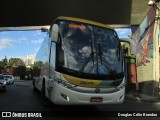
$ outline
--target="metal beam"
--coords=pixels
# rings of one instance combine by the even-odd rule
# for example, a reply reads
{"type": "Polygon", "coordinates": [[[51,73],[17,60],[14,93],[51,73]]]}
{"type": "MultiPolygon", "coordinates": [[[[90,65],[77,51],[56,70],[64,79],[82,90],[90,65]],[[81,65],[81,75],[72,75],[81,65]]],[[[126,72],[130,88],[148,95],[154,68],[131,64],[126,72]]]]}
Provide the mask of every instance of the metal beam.
{"type": "Polygon", "coordinates": [[[22,31],[35,30],[49,30],[49,27],[51,26],[27,26],[23,27],[0,27],[0,31],[22,31]]]}

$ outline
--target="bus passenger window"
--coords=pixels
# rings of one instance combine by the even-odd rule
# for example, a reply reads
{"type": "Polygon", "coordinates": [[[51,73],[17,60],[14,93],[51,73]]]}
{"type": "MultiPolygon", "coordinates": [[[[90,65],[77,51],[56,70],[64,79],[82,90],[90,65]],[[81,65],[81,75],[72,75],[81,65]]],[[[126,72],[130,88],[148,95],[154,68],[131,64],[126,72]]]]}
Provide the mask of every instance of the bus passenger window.
{"type": "Polygon", "coordinates": [[[55,50],[56,46],[55,48],[55,43],[52,42],[51,45],[52,43],[51,48],[51,52],[50,56],[51,54],[50,59],[50,64],[54,69],[55,67],[55,50]]]}

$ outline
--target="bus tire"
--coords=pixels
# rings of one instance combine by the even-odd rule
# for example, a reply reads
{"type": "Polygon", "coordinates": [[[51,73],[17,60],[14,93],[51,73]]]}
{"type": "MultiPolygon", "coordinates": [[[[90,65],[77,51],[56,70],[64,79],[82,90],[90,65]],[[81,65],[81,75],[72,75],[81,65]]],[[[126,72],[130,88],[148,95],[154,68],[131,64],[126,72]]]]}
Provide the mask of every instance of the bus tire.
{"type": "Polygon", "coordinates": [[[34,78],[32,82],[33,86],[33,91],[36,92],[38,91],[35,86],[35,82],[34,78]]]}
{"type": "Polygon", "coordinates": [[[42,86],[41,93],[41,98],[43,106],[48,107],[50,106],[50,100],[46,97],[45,92],[45,83],[44,81],[42,86]]]}

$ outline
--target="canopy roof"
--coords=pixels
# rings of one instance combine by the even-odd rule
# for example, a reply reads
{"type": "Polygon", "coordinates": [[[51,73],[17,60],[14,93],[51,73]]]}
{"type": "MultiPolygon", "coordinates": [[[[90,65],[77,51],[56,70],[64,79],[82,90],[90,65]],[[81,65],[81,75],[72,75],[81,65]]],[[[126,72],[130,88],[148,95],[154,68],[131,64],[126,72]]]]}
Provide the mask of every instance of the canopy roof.
{"type": "Polygon", "coordinates": [[[59,16],[65,16],[81,18],[99,22],[106,24],[116,24],[131,25],[135,25],[140,24],[140,23],[144,18],[148,11],[149,11],[150,7],[148,4],[148,0],[25,0],[27,1],[21,0],[1,0],[0,3],[0,27],[10,27],[31,26],[41,26],[48,25],[52,24],[53,20],[57,18],[59,16]]]}

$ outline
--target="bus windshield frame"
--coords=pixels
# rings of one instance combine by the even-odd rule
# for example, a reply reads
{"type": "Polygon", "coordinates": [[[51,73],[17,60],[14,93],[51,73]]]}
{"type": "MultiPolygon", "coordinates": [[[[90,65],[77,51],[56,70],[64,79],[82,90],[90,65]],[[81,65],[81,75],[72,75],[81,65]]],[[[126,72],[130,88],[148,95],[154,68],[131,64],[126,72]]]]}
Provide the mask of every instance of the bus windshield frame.
{"type": "Polygon", "coordinates": [[[114,80],[119,79],[124,77],[123,66],[123,56],[120,45],[120,42],[115,30],[94,25],[85,23],[72,21],[63,20],[59,20],[55,23],[59,26],[59,32],[58,39],[56,47],[56,69],[57,71],[62,73],[67,74],[78,77],[89,79],[96,79],[109,80],[113,79],[114,80]]]}

